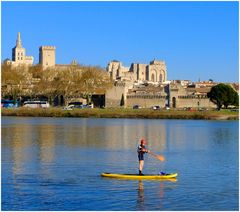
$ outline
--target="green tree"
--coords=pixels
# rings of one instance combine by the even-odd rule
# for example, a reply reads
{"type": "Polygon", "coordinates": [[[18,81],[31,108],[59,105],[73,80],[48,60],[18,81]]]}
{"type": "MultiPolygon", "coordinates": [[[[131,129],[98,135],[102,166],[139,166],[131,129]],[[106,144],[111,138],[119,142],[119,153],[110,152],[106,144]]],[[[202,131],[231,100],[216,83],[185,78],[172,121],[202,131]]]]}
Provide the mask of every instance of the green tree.
{"type": "Polygon", "coordinates": [[[217,105],[217,109],[219,110],[223,107],[221,106],[225,106],[225,108],[228,108],[229,105],[233,105],[237,106],[238,104],[239,98],[238,94],[231,86],[226,84],[221,83],[211,88],[210,92],[207,95],[213,103],[217,105]]]}

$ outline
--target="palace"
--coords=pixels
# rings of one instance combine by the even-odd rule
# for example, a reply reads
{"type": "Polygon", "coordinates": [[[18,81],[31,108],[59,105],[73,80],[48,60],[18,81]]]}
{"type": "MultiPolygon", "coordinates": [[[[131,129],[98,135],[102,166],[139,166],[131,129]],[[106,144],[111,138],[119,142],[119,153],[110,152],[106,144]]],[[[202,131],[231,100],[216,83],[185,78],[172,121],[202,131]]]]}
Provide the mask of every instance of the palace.
{"type": "MultiPolygon", "coordinates": [[[[124,67],[120,61],[113,60],[108,63],[106,70],[109,76],[114,83],[113,87],[109,89],[103,94],[94,94],[95,98],[92,98],[94,105],[108,107],[131,107],[138,105],[144,108],[149,108],[157,105],[162,108],[199,108],[214,108],[215,106],[206,95],[212,87],[219,84],[211,80],[203,82],[192,82],[188,80],[167,80],[167,70],[165,61],[154,59],[147,64],[139,63],[133,63],[128,67],[124,67]]],[[[78,64],[75,59],[71,64],[56,64],[56,46],[39,46],[39,65],[41,65],[43,70],[53,68],[60,70],[68,69],[68,68],[78,64]]],[[[5,61],[15,67],[24,65],[28,70],[28,67],[33,65],[34,60],[32,56],[26,56],[26,51],[23,47],[19,31],[18,33],[16,42],[16,46],[12,50],[12,61],[9,60],[5,61]]],[[[230,84],[238,93],[239,91],[239,84],[230,84]]],[[[33,83],[39,79],[31,79],[33,83]]]]}
{"type": "Polygon", "coordinates": [[[109,63],[107,67],[107,72],[108,72],[111,79],[116,80],[126,81],[139,82],[149,81],[151,82],[162,83],[167,81],[167,74],[166,65],[164,61],[159,61],[154,59],[154,60],[149,63],[151,64],[132,63],[130,67],[124,67],[121,62],[114,60],[109,63]]]}

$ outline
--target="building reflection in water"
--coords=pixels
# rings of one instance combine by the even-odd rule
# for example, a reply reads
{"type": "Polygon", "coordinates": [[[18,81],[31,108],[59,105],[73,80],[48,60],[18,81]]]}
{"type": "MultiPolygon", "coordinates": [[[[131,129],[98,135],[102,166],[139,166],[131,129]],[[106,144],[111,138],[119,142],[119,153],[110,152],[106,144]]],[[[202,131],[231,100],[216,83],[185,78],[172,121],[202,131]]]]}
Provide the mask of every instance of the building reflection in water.
{"type": "Polygon", "coordinates": [[[139,121],[135,123],[130,120],[130,124],[129,125],[129,120],[125,120],[126,123],[119,126],[118,125],[114,126],[115,125],[105,127],[103,128],[104,132],[104,139],[106,144],[108,148],[113,149],[135,149],[139,142],[141,138],[144,138],[148,140],[148,147],[151,148],[158,150],[164,151],[166,148],[166,132],[165,125],[146,125],[143,120],[143,122],[139,121]]]}
{"type": "Polygon", "coordinates": [[[3,132],[5,139],[7,136],[7,142],[2,145],[10,145],[12,149],[13,167],[15,174],[23,173],[27,171],[22,168],[28,168],[23,166],[24,162],[29,161],[36,161],[36,163],[53,163],[56,151],[56,145],[62,144],[70,147],[89,148],[89,147],[106,149],[110,151],[126,150],[135,152],[140,139],[145,137],[148,141],[148,147],[157,152],[166,150],[166,132],[165,125],[157,124],[150,124],[144,120],[137,120],[122,119],[120,123],[119,120],[114,121],[110,120],[111,124],[110,125],[106,119],[104,124],[92,124],[92,119],[81,119],[80,124],[70,123],[60,125],[56,124],[32,124],[26,123],[13,125],[9,128],[5,128],[3,132]]]}
{"type": "Polygon", "coordinates": [[[41,163],[50,163],[54,161],[54,151],[56,135],[56,128],[52,125],[46,125],[42,126],[39,126],[39,158],[41,163]]]}
{"type": "Polygon", "coordinates": [[[30,125],[14,125],[13,127],[9,128],[7,133],[9,137],[8,139],[9,143],[5,145],[11,146],[10,147],[14,150],[12,152],[12,156],[13,166],[12,166],[14,175],[15,174],[22,174],[26,173],[26,168],[24,165],[25,162],[32,160],[33,153],[31,152],[29,148],[32,144],[31,138],[31,134],[32,126],[30,125]]]}

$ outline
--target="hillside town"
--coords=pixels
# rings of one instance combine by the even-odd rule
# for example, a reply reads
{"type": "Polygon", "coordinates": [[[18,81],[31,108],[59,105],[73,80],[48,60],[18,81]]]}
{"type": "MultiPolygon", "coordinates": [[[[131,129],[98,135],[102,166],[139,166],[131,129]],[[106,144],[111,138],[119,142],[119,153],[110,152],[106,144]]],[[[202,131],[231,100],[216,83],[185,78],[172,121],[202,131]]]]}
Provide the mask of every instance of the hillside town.
{"type": "MultiPolygon", "coordinates": [[[[170,80],[167,78],[168,72],[166,62],[161,60],[153,59],[149,64],[133,63],[128,67],[123,66],[121,61],[114,60],[110,61],[106,68],[105,72],[109,80],[112,84],[104,89],[96,89],[91,92],[90,96],[90,100],[84,96],[82,90],[73,94],[68,96],[68,101],[66,101],[66,92],[61,95],[59,94],[55,100],[51,102],[51,106],[65,106],[72,102],[80,102],[83,104],[91,104],[95,107],[116,108],[114,107],[135,108],[154,108],[154,107],[167,109],[172,108],[180,109],[193,108],[201,110],[202,109],[216,108],[216,105],[206,96],[212,87],[220,83],[212,80],[193,82],[189,80],[179,79],[170,80]]],[[[80,69],[76,60],[74,60],[69,64],[56,64],[56,46],[39,46],[39,62],[35,65],[33,56],[26,56],[26,50],[23,46],[20,33],[20,31],[17,36],[16,45],[12,50],[12,60],[6,59],[2,65],[6,65],[15,71],[21,69],[28,70],[35,66],[39,66],[42,72],[50,72],[54,70],[62,71],[75,68],[74,70],[80,69]]],[[[41,80],[37,74],[28,75],[28,82],[24,84],[15,84],[10,80],[2,80],[2,98],[8,99],[10,91],[15,87],[25,89],[26,93],[36,84],[41,80]]],[[[44,100],[49,101],[47,95],[42,91],[41,95],[29,95],[22,93],[21,96],[17,96],[17,100],[21,101],[34,100],[44,100]]],[[[239,93],[239,83],[228,83],[233,89],[239,93]]]]}

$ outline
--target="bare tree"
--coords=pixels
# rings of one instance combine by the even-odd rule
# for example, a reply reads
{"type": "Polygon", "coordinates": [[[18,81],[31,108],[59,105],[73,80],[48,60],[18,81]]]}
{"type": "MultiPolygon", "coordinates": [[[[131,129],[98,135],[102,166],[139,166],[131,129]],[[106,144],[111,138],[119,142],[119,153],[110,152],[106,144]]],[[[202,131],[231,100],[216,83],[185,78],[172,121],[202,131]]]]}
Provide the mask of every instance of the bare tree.
{"type": "Polygon", "coordinates": [[[2,96],[8,96],[14,100],[16,101],[19,98],[21,98],[21,96],[26,95],[29,89],[30,81],[30,76],[26,68],[27,67],[22,66],[14,67],[10,67],[12,66],[5,63],[2,63],[1,67],[2,71],[2,76],[1,80],[2,86],[2,96]]]}
{"type": "Polygon", "coordinates": [[[87,66],[73,65],[63,68],[56,67],[43,70],[41,66],[37,65],[30,67],[26,68],[19,66],[16,68],[12,68],[4,62],[2,65],[2,89],[3,95],[9,95],[15,98],[19,97],[23,95],[28,95],[32,97],[42,96],[46,96],[50,102],[57,96],[63,95],[66,104],[74,98],[79,97],[86,98],[88,103],[92,102],[91,101],[92,94],[104,94],[107,89],[113,85],[109,77],[105,71],[99,67],[87,66]]]}
{"type": "Polygon", "coordinates": [[[109,77],[106,72],[102,69],[98,67],[95,67],[88,66],[84,67],[80,67],[82,68],[81,86],[82,96],[86,98],[88,103],[92,102],[91,101],[91,98],[93,94],[104,94],[106,90],[112,86],[112,83],[109,77]]]}

